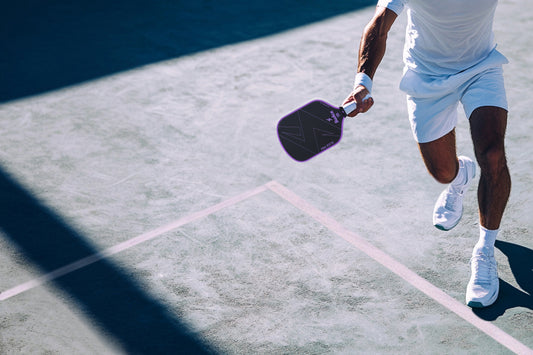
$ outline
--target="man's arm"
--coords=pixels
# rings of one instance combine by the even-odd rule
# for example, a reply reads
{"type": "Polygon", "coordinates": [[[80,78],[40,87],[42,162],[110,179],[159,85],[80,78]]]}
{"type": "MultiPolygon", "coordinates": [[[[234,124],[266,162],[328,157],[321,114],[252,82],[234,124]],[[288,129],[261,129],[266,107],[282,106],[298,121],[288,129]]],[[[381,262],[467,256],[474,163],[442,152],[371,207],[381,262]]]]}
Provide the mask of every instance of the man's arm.
{"type": "MultiPolygon", "coordinates": [[[[366,74],[372,80],[376,71],[384,56],[386,48],[386,44],[388,33],[397,17],[397,14],[392,10],[382,7],[377,7],[374,16],[365,28],[360,42],[357,72],[366,74]]],[[[369,88],[362,85],[356,85],[351,93],[345,101],[344,104],[348,103],[352,101],[356,101],[358,106],[357,110],[350,114],[352,117],[359,113],[368,111],[373,104],[373,99],[362,100],[369,94],[369,88]]]]}

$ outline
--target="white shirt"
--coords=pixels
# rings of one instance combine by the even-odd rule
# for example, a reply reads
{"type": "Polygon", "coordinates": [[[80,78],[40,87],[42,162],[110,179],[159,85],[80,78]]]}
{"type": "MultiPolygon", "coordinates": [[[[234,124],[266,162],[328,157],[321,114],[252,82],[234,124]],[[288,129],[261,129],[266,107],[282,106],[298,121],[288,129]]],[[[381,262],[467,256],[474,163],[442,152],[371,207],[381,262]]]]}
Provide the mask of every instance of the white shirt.
{"type": "Polygon", "coordinates": [[[453,75],[477,64],[487,57],[495,47],[494,38],[492,27],[497,0],[378,0],[378,6],[386,7],[398,14],[407,8],[408,21],[406,31],[406,37],[403,57],[407,68],[422,74],[437,75],[453,75]]]}

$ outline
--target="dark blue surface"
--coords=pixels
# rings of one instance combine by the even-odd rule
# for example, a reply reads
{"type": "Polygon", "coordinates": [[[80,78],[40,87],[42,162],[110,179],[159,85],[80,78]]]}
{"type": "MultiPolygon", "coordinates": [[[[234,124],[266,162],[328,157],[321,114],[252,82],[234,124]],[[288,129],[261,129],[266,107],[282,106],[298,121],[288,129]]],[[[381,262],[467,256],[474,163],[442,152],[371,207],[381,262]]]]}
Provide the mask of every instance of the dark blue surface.
{"type": "MultiPolygon", "coordinates": [[[[63,291],[67,298],[76,303],[89,319],[107,335],[112,337],[129,354],[205,354],[216,353],[203,340],[199,338],[163,304],[151,296],[137,282],[111,261],[104,259],[86,267],[54,280],[54,285],[63,291]]],[[[47,273],[85,257],[96,254],[97,250],[89,244],[84,236],[64,222],[61,217],[41,203],[7,174],[0,170],[0,228],[8,238],[23,254],[27,261],[41,269],[43,273],[47,273]]]]}
{"type": "Polygon", "coordinates": [[[10,2],[2,7],[0,18],[0,66],[0,102],[7,101],[56,89],[151,63],[233,43],[269,35],[364,7],[376,2],[369,0],[351,0],[323,1],[314,0],[236,1],[227,0],[213,1],[165,1],[161,0],[73,1],[60,0],[52,1],[23,0],[10,2]]]}

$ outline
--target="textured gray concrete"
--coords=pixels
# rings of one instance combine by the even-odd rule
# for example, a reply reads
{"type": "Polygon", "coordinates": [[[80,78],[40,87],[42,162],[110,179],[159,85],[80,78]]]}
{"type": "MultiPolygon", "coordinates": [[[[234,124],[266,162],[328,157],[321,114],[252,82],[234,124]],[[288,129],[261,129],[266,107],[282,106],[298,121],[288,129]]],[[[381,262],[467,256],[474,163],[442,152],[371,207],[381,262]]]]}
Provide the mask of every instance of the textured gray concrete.
{"type": "MultiPolygon", "coordinates": [[[[277,119],[315,97],[340,104],[351,87],[358,39],[374,9],[368,8],[271,35],[185,55],[29,97],[22,97],[0,105],[0,154],[3,220],[0,229],[0,291],[4,292],[58,268],[204,210],[205,214],[95,263],[0,302],[0,353],[31,353],[88,354],[97,353],[174,352],[203,349],[235,354],[264,353],[509,353],[505,347],[412,286],[269,189],[211,212],[209,207],[275,180],[454,298],[462,303],[469,276],[469,256],[478,234],[476,198],[473,190],[466,196],[463,222],[451,232],[440,232],[431,225],[432,206],[442,188],[425,171],[408,125],[403,94],[398,90],[405,19],[403,15],[391,32],[386,56],[375,79],[375,107],[368,113],[345,122],[343,140],[329,151],[302,165],[285,156],[274,133],[277,119]]],[[[513,0],[500,1],[495,29],[499,48],[511,61],[505,68],[510,107],[507,148],[514,189],[504,219],[497,251],[502,295],[494,306],[474,313],[533,349],[533,230],[532,133],[528,94],[533,85],[531,49],[532,12],[513,0]]],[[[459,152],[472,156],[467,120],[462,113],[457,131],[459,152]]]]}

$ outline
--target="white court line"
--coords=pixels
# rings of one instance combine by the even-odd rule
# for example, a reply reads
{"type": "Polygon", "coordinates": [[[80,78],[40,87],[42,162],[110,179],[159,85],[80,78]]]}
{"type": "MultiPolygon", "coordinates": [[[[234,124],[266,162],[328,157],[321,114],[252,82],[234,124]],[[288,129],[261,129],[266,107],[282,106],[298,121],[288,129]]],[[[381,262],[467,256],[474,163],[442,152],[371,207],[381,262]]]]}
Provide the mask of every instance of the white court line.
{"type": "Polygon", "coordinates": [[[228,199],[220,203],[177,220],[166,225],[133,238],[97,253],[84,258],[48,273],[37,278],[21,284],[0,293],[0,301],[3,301],[53,280],[96,262],[100,260],[130,248],[187,224],[202,218],[261,193],[267,190],[266,184],[228,199]]]}
{"type": "Polygon", "coordinates": [[[424,279],[384,252],[372,245],[360,236],[344,227],[331,217],[313,206],[290,190],[275,181],[272,181],[266,184],[270,190],[274,192],[287,201],[350,243],[370,257],[428,296],[471,324],[510,350],[518,354],[533,354],[533,350],[528,347],[493,324],[487,321],[481,319],[474,314],[470,308],[454,299],[443,291],[424,279]]]}
{"type": "Polygon", "coordinates": [[[493,324],[479,318],[472,313],[471,309],[462,304],[385,253],[372,245],[355,233],[348,230],[327,214],[319,210],[282,185],[274,180],[266,184],[226,200],[220,203],[172,222],[166,225],[133,238],[97,253],[50,272],[35,279],[19,285],[0,293],[0,301],[6,300],[19,294],[27,291],[105,258],[125,250],[209,215],[259,194],[269,189],[356,247],[370,257],[397,275],[422,292],[465,320],[482,331],[495,340],[517,354],[533,354],[533,350],[528,347],[493,324]]]}

